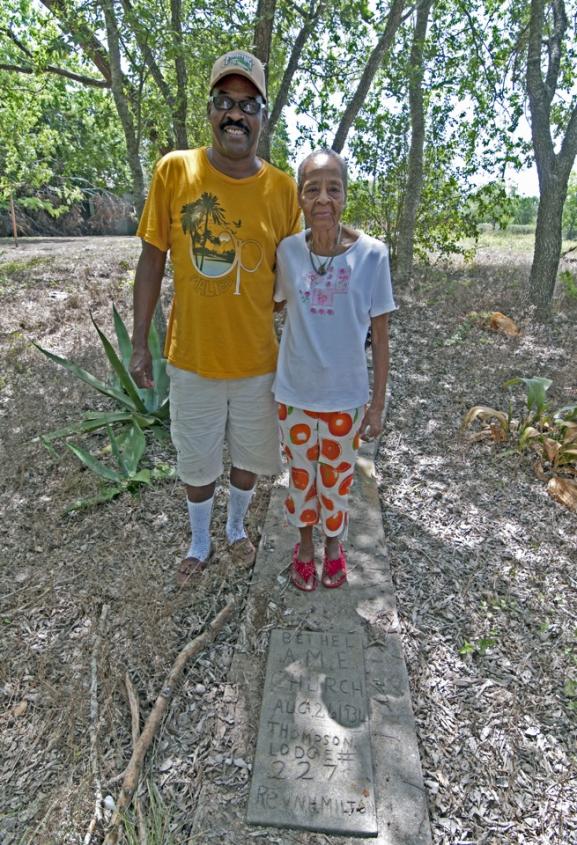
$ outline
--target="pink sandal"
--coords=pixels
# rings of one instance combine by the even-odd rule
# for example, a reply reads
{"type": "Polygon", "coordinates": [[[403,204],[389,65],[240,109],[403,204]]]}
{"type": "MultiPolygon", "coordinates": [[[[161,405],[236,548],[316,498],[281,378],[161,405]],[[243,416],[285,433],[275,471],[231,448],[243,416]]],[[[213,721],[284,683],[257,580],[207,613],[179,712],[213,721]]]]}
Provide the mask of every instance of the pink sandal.
{"type": "Polygon", "coordinates": [[[342,545],[339,543],[339,556],[335,559],[329,560],[325,551],[321,581],[324,587],[328,589],[332,589],[340,587],[347,579],[346,558],[342,545]],[[331,580],[338,576],[336,580],[331,580]]]}
{"type": "Polygon", "coordinates": [[[304,562],[298,559],[300,545],[298,542],[294,547],[291,565],[291,573],[290,580],[293,586],[297,589],[306,592],[313,592],[317,587],[318,581],[314,559],[304,562]]]}

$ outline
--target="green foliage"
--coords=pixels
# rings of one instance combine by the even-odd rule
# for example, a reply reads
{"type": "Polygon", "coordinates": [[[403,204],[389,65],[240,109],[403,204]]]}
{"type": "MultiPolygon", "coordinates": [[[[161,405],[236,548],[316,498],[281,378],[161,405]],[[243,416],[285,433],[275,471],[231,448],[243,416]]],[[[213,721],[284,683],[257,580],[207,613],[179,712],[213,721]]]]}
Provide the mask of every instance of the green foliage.
{"type": "Polygon", "coordinates": [[[562,223],[565,236],[568,240],[577,240],[577,174],[572,174],[569,180],[567,195],[564,206],[562,223]]]}
{"type": "Polygon", "coordinates": [[[481,637],[472,641],[465,641],[463,645],[459,650],[459,654],[462,656],[473,655],[483,656],[492,648],[497,645],[496,632],[490,632],[489,636],[481,637]]]}
{"type": "Polygon", "coordinates": [[[62,76],[43,72],[46,66],[58,65],[65,71],[90,77],[88,67],[59,37],[59,28],[52,16],[42,12],[33,4],[8,2],[0,12],[0,60],[5,66],[28,69],[27,74],[0,70],[0,84],[3,93],[0,99],[0,204],[5,203],[12,191],[16,203],[25,208],[40,207],[53,216],[60,214],[74,201],[82,198],[81,186],[86,185],[125,191],[129,184],[121,131],[110,92],[99,88],[89,88],[62,76]]]}
{"type": "Polygon", "coordinates": [[[157,480],[162,480],[174,476],[174,469],[166,464],[157,464],[151,468],[138,468],[146,448],[145,437],[137,422],[133,420],[129,427],[117,437],[109,423],[107,429],[114,465],[100,461],[89,451],[75,444],[67,442],[66,446],[90,471],[105,482],[97,496],[77,499],[64,510],[68,512],[88,508],[112,499],[126,492],[135,493],[143,485],[148,485],[157,480]]]}
{"type": "MultiPolygon", "coordinates": [[[[209,142],[210,135],[205,116],[208,76],[213,58],[226,49],[251,46],[254,33],[254,4],[183,0],[181,37],[174,31],[170,5],[154,0],[111,5],[119,32],[123,89],[134,130],[134,154],[128,167],[127,141],[105,72],[83,43],[98,42],[108,67],[111,59],[102,5],[70,1],[66,17],[51,13],[41,4],[8,0],[0,12],[0,61],[5,67],[24,68],[28,73],[0,71],[0,81],[5,95],[0,102],[0,206],[13,190],[19,203],[39,202],[48,213],[56,215],[82,192],[94,187],[122,192],[137,181],[134,170],[150,171],[158,157],[175,146],[173,98],[179,81],[176,59],[184,60],[187,98],[186,125],[190,147],[209,142]],[[51,72],[55,69],[104,86],[97,87],[51,72]]],[[[426,131],[422,198],[417,220],[416,256],[461,253],[463,237],[475,238],[482,219],[500,228],[512,221],[527,225],[535,220],[536,200],[505,193],[502,174],[528,163],[532,146],[517,131],[525,106],[525,60],[529,7],[519,0],[504,4],[485,0],[478,9],[468,0],[435,0],[424,50],[423,87],[426,131]]],[[[269,106],[272,110],[292,48],[309,14],[318,12],[291,83],[288,101],[292,111],[281,116],[272,139],[272,159],[288,171],[302,144],[329,143],[384,28],[390,4],[337,0],[332,3],[276,3],[270,60],[268,64],[269,106]]],[[[406,15],[378,71],[347,140],[354,178],[349,198],[348,218],[388,241],[393,259],[397,249],[399,214],[406,186],[410,128],[408,90],[414,16],[406,15]]],[[[555,133],[561,131],[575,97],[573,87],[577,50],[568,37],[562,48],[560,82],[551,114],[555,133]]],[[[566,230],[574,232],[573,194],[570,189],[566,205],[566,230]]],[[[575,0],[567,0],[571,30],[574,26],[575,0]]],[[[553,24],[548,10],[545,28],[549,35],[553,24]]],[[[57,13],[62,4],[49,4],[57,13]]]]}
{"type": "MultiPolygon", "coordinates": [[[[147,784],[148,798],[148,805],[143,818],[143,823],[146,834],[147,845],[177,845],[176,841],[170,831],[171,814],[169,809],[163,800],[158,787],[150,780],[147,784]]],[[[127,845],[139,845],[143,841],[139,833],[137,822],[133,815],[129,814],[123,821],[123,824],[127,845]]],[[[192,842],[197,838],[193,835],[189,841],[192,842]]]]}
{"type": "Polygon", "coordinates": [[[550,407],[546,397],[548,391],[552,384],[552,380],[544,377],[534,377],[530,378],[522,377],[516,377],[506,381],[503,386],[508,387],[520,384],[524,384],[526,391],[526,402],[529,413],[526,418],[526,425],[539,423],[543,421],[544,416],[550,407]]]}
{"type": "Polygon", "coordinates": [[[150,326],[149,345],[153,361],[153,387],[148,389],[138,388],[128,370],[132,346],[125,324],[113,305],[113,316],[118,352],[93,319],[93,324],[98,334],[112,372],[109,381],[104,382],[75,363],[47,350],[35,343],[36,348],[52,361],[66,369],[76,377],[116,403],[118,410],[86,412],[80,420],[38,437],[54,456],[53,442],[74,436],[91,434],[103,429],[107,431],[112,455],[117,466],[112,467],[97,460],[90,451],[67,441],[66,446],[91,471],[110,485],[95,498],[74,503],[68,510],[88,506],[114,497],[127,490],[133,491],[138,486],[169,475],[171,471],[162,466],[151,469],[138,469],[145,452],[146,442],[143,430],[162,439],[166,438],[169,413],[169,386],[166,366],[155,325],[150,326]]]}
{"type": "Polygon", "coordinates": [[[568,270],[564,270],[559,273],[559,280],[563,287],[567,297],[572,300],[577,300],[577,280],[574,274],[568,270]]]}
{"type": "Polygon", "coordinates": [[[562,478],[565,474],[572,478],[577,471],[577,401],[554,410],[546,397],[553,381],[544,377],[516,377],[504,382],[503,387],[507,388],[524,384],[526,411],[518,418],[514,418],[511,403],[507,412],[483,405],[474,406],[465,415],[462,425],[462,430],[469,428],[475,421],[480,420],[483,428],[473,436],[473,440],[490,439],[497,443],[512,442],[521,453],[530,450],[538,457],[534,467],[539,478],[553,477],[562,478]]]}
{"type": "Polygon", "coordinates": [[[521,196],[513,192],[510,196],[512,203],[513,219],[513,223],[519,225],[527,226],[535,223],[537,214],[539,199],[535,196],[521,196]]]}
{"type": "Polygon", "coordinates": [[[470,200],[472,216],[480,223],[488,223],[501,229],[506,229],[514,218],[514,204],[512,198],[507,193],[505,183],[492,181],[477,190],[470,200]]]}

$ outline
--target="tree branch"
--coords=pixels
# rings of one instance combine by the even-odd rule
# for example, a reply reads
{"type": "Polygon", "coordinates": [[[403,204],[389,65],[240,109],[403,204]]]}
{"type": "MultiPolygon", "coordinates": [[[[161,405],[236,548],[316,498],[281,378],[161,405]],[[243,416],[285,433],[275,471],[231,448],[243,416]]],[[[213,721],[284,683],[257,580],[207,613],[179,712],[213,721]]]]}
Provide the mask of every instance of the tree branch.
{"type": "Polygon", "coordinates": [[[9,28],[5,27],[1,27],[0,32],[4,32],[23,53],[29,58],[33,58],[33,54],[18,38],[9,28]]]}
{"type": "Polygon", "coordinates": [[[563,39],[568,23],[564,4],[564,0],[553,0],[552,4],[553,12],[553,31],[548,41],[548,52],[549,60],[545,83],[548,90],[550,104],[555,93],[560,69],[561,55],[561,47],[563,39]]]}
{"type": "Polygon", "coordinates": [[[93,833],[98,823],[102,821],[102,791],[98,761],[98,732],[99,722],[98,699],[98,664],[100,645],[110,605],[104,604],[101,609],[101,613],[94,639],[91,661],[90,708],[90,759],[95,788],[95,809],[87,832],[83,841],[83,845],[90,845],[93,833]]]}
{"type": "Polygon", "coordinates": [[[536,162],[540,183],[544,174],[544,167],[550,168],[555,156],[550,127],[550,108],[551,98],[542,77],[541,61],[544,15],[544,0],[531,0],[531,4],[526,76],[531,118],[531,130],[536,162]]]}
{"type": "Polygon", "coordinates": [[[278,90],[270,116],[269,120],[270,134],[272,135],[283,109],[287,102],[290,89],[294,75],[297,69],[304,46],[313,28],[324,10],[325,0],[320,0],[315,9],[313,8],[310,13],[306,18],[296,38],[278,90]]]}
{"type": "Polygon", "coordinates": [[[142,31],[140,27],[134,23],[134,11],[130,0],[122,0],[122,5],[125,12],[127,22],[129,23],[145,63],[168,106],[172,108],[174,104],[174,98],[168,85],[165,80],[161,70],[157,63],[153,53],[146,41],[142,36],[142,31]]]}
{"type": "Polygon", "coordinates": [[[87,25],[77,14],[69,15],[66,6],[65,0],[39,0],[64,26],[66,30],[72,37],[76,43],[94,63],[108,83],[112,84],[112,78],[108,55],[106,50],[87,25]]]}
{"type": "Polygon", "coordinates": [[[341,152],[343,148],[350,129],[364,102],[374,78],[386,54],[391,46],[400,23],[406,0],[393,0],[387,19],[385,29],[374,48],[365,67],[357,88],[350,100],[342,117],[331,147],[337,152],[341,152]]]}
{"type": "Polygon", "coordinates": [[[560,150],[558,157],[563,178],[568,180],[577,154],[577,107],[576,105],[571,114],[560,150]]]}
{"type": "Polygon", "coordinates": [[[104,840],[104,845],[117,845],[119,826],[127,809],[131,802],[137,785],[145,755],[153,739],[171,700],[176,683],[178,682],[188,660],[203,651],[216,637],[231,617],[236,605],[233,598],[218,614],[205,632],[189,642],[178,655],[169,673],[134,747],[130,761],[126,769],[120,795],[107,833],[104,840]]]}
{"type": "Polygon", "coordinates": [[[41,68],[21,66],[1,63],[0,70],[32,75],[42,72],[50,73],[61,76],[91,87],[103,88],[110,89],[110,83],[105,80],[100,80],[74,73],[65,69],[49,65],[41,68]]]}

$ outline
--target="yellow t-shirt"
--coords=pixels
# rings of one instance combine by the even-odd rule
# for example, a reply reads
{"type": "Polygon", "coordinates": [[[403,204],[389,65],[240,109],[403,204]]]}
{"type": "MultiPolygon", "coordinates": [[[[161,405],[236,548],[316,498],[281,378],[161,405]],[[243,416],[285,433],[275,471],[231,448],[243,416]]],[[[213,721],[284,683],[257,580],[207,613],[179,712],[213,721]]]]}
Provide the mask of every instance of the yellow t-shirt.
{"type": "Polygon", "coordinates": [[[241,179],[230,178],[211,165],[206,148],[171,152],[158,162],[138,230],[138,236],[162,251],[170,250],[174,273],[174,295],[168,327],[165,355],[173,365],[208,378],[240,378],[265,374],[275,370],[278,346],[272,321],[275,254],[279,241],[300,230],[300,214],[295,183],[289,176],[264,161],[256,175],[241,179]]]}

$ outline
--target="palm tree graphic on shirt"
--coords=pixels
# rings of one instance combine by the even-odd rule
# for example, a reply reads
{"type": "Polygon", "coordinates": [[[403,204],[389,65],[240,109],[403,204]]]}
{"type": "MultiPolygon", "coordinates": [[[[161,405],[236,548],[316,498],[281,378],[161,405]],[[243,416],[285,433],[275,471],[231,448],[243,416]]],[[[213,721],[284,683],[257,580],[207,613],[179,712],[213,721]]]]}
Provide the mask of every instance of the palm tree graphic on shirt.
{"type": "Polygon", "coordinates": [[[236,266],[236,280],[234,295],[240,295],[241,270],[253,274],[260,267],[263,257],[263,251],[260,243],[252,239],[243,240],[236,235],[242,224],[241,218],[230,223],[226,220],[226,214],[216,195],[204,191],[198,199],[183,206],[181,210],[181,225],[184,233],[190,235],[190,255],[192,263],[204,281],[199,278],[196,283],[198,290],[207,295],[215,295],[225,292],[231,281],[229,274],[236,266]]]}
{"type": "MultiPolygon", "coordinates": [[[[193,260],[199,271],[204,272],[205,262],[207,258],[213,262],[224,262],[232,266],[234,259],[234,252],[230,255],[221,251],[207,247],[207,242],[215,247],[227,242],[230,238],[225,239],[212,233],[210,224],[223,227],[227,225],[225,212],[215,195],[204,192],[199,199],[182,207],[181,214],[181,223],[184,233],[191,235],[193,260]]],[[[208,275],[218,275],[226,269],[222,267],[219,273],[208,273],[208,275]]]]}

